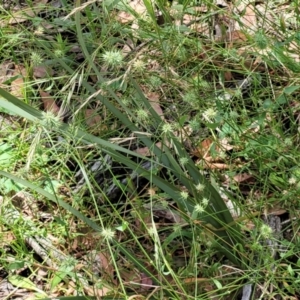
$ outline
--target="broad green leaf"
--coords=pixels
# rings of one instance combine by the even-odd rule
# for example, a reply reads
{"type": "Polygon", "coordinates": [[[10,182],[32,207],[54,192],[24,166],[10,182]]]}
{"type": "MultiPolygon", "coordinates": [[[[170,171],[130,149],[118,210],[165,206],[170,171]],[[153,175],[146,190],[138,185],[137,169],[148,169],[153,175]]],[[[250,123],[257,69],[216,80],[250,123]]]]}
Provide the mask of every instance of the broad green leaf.
{"type": "Polygon", "coordinates": [[[11,263],[6,267],[10,270],[17,270],[23,268],[24,268],[25,264],[25,261],[15,261],[11,263]]]}
{"type": "Polygon", "coordinates": [[[283,93],[290,95],[291,94],[300,88],[300,86],[298,85],[296,86],[290,86],[283,89],[283,93]]]}
{"type": "Polygon", "coordinates": [[[0,88],[0,99],[0,106],[4,108],[13,113],[32,121],[36,121],[38,119],[42,119],[42,113],[39,111],[28,105],[4,90],[4,89],[0,88]]]}
{"type": "Polygon", "coordinates": [[[22,288],[33,291],[35,291],[44,295],[47,296],[47,294],[35,286],[35,284],[28,278],[23,277],[19,275],[12,275],[8,277],[8,281],[13,285],[17,287],[22,288]]]}
{"type": "Polygon", "coordinates": [[[52,291],[61,281],[63,281],[66,276],[69,275],[72,277],[74,268],[75,266],[75,262],[73,265],[68,262],[68,260],[65,260],[61,265],[59,268],[60,269],[56,272],[55,273],[53,279],[51,280],[50,287],[52,291]]]}

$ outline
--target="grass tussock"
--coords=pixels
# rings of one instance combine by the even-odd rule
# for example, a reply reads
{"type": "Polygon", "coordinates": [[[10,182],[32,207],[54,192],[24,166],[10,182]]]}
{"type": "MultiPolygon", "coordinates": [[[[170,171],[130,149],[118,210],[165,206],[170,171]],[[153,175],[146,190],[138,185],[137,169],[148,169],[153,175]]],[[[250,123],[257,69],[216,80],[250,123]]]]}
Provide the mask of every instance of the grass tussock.
{"type": "Polygon", "coordinates": [[[0,129],[0,299],[42,299],[66,297],[76,299],[297,299],[299,294],[299,162],[299,64],[298,4],[294,2],[246,3],[242,2],[142,1],[41,1],[6,1],[0,5],[0,129]]]}

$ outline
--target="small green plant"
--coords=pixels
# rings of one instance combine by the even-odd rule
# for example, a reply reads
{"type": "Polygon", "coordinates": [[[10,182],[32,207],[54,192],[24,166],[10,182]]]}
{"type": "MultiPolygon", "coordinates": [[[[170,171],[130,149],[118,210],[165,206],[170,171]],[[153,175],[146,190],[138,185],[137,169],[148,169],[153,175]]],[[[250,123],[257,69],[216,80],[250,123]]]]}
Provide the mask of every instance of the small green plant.
{"type": "MultiPolygon", "coordinates": [[[[82,4],[75,0],[75,8],[63,0],[59,7],[49,6],[42,14],[35,8],[28,12],[26,24],[15,12],[0,11],[9,21],[1,30],[0,44],[3,61],[13,61],[14,66],[1,64],[11,77],[0,79],[0,129],[0,209],[0,264],[14,286],[32,291],[36,297],[60,296],[72,293],[81,295],[122,299],[141,294],[146,298],[161,299],[244,299],[245,286],[252,291],[252,298],[295,297],[299,288],[298,219],[299,193],[299,104],[298,93],[300,85],[297,78],[299,38],[294,17],[271,19],[268,13],[261,14],[262,6],[256,11],[257,4],[229,11],[212,3],[196,3],[184,1],[174,4],[144,0],[140,4],[90,1],[82,4]],[[24,102],[14,96],[21,81],[24,102]],[[18,194],[27,191],[35,200],[31,201],[18,194]],[[48,273],[41,280],[39,269],[44,266],[48,273]],[[45,67],[49,71],[44,78],[38,70],[45,67]],[[231,23],[235,23],[235,31],[231,31],[231,23]]],[[[275,3],[269,3],[268,11],[277,9],[275,3]]]]}

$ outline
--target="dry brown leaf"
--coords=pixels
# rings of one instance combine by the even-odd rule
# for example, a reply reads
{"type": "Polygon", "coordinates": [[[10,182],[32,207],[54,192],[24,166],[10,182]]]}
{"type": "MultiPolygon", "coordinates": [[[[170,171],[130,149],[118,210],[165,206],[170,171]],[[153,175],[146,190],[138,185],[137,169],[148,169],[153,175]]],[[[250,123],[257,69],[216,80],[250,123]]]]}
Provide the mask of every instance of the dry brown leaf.
{"type": "Polygon", "coordinates": [[[153,284],[152,279],[147,276],[147,275],[143,273],[139,273],[139,274],[132,270],[130,271],[122,271],[121,273],[122,277],[127,284],[134,283],[134,286],[139,285],[142,291],[143,290],[147,290],[153,288],[153,284]]]}
{"type": "MultiPolygon", "coordinates": [[[[86,265],[87,264],[94,274],[98,274],[100,273],[102,274],[102,278],[107,278],[107,281],[117,284],[116,280],[113,279],[114,275],[114,267],[112,263],[111,262],[111,258],[110,254],[102,251],[103,252],[98,252],[94,250],[90,252],[85,256],[86,265]]],[[[95,289],[95,287],[85,286],[84,288],[86,293],[90,296],[94,296],[101,297],[106,295],[107,293],[112,291],[112,290],[106,287],[100,288],[102,289],[95,289]]]]}
{"type": "Polygon", "coordinates": [[[233,81],[233,79],[232,72],[230,71],[225,71],[224,73],[224,77],[226,81],[233,81]]]}
{"type": "Polygon", "coordinates": [[[236,30],[231,32],[226,33],[226,41],[236,44],[239,43],[243,43],[248,40],[245,34],[239,30],[236,30]]]}
{"type": "MultiPolygon", "coordinates": [[[[271,207],[269,211],[268,209],[268,214],[270,214],[279,216],[283,214],[287,213],[287,210],[284,209],[280,207],[272,207],[272,209],[271,207]]],[[[291,217],[292,212],[289,212],[289,213],[291,217]]]]}
{"type": "Polygon", "coordinates": [[[201,22],[197,22],[191,25],[191,29],[196,32],[200,33],[204,35],[209,35],[210,33],[210,28],[207,23],[201,22]]]}
{"type": "MultiPolygon", "coordinates": [[[[146,7],[143,1],[141,0],[132,0],[134,1],[130,1],[128,4],[137,14],[141,15],[146,13],[147,11],[146,7]]],[[[136,18],[135,16],[128,12],[120,11],[117,16],[117,20],[122,23],[127,23],[135,20],[136,18]]]]}
{"type": "Polygon", "coordinates": [[[144,273],[141,273],[140,278],[140,282],[143,290],[148,290],[153,288],[153,282],[151,278],[144,273]]]}
{"type": "Polygon", "coordinates": [[[16,208],[18,208],[29,217],[32,218],[36,218],[39,211],[37,200],[36,198],[35,198],[29,193],[21,191],[17,192],[12,198],[12,202],[16,208]]]}
{"type": "MultiPolygon", "coordinates": [[[[146,300],[145,296],[141,295],[133,295],[129,297],[128,296],[128,300],[146,300]]],[[[293,298],[292,300],[294,300],[293,298]]]]}
{"type": "MultiPolygon", "coordinates": [[[[143,156],[152,156],[153,154],[149,149],[148,147],[144,147],[142,148],[138,148],[135,150],[133,151],[136,153],[143,156]]],[[[161,148],[162,146],[161,142],[157,142],[159,143],[156,143],[156,145],[159,149],[163,149],[161,148]]]]}
{"type": "Polygon", "coordinates": [[[39,90],[39,93],[43,102],[44,106],[44,110],[47,112],[51,112],[50,111],[55,115],[59,115],[60,108],[57,105],[53,97],[48,93],[41,90],[39,90]]]}
{"type": "Polygon", "coordinates": [[[33,76],[36,78],[45,78],[53,75],[53,71],[49,68],[45,66],[37,66],[33,68],[33,76]]]}
{"type": "Polygon", "coordinates": [[[210,156],[209,151],[211,147],[213,142],[209,139],[204,139],[200,144],[192,153],[192,155],[198,157],[203,158],[207,159],[206,158],[210,156]]]}
{"type": "Polygon", "coordinates": [[[193,7],[193,9],[194,11],[199,13],[208,12],[210,9],[205,5],[203,4],[196,7],[193,7]]]}
{"type": "Polygon", "coordinates": [[[93,296],[97,298],[98,299],[102,299],[99,297],[103,297],[105,296],[109,293],[112,292],[112,289],[111,289],[104,287],[100,289],[98,289],[94,287],[84,286],[84,289],[88,296],[93,296]]]}
{"type": "Polygon", "coordinates": [[[96,252],[96,261],[101,264],[99,272],[102,274],[104,274],[110,278],[111,279],[113,279],[114,275],[114,268],[112,262],[111,264],[111,259],[109,253],[102,252],[98,252],[97,254],[96,252]]]}
{"type": "Polygon", "coordinates": [[[192,155],[202,159],[197,163],[201,164],[201,160],[204,167],[204,168],[223,169],[228,169],[229,167],[228,165],[223,163],[224,159],[220,155],[222,151],[230,150],[233,149],[233,146],[229,145],[227,139],[221,140],[217,144],[210,139],[208,138],[204,140],[203,140],[197,148],[192,151],[192,155]],[[213,150],[216,155],[211,156],[211,150],[213,146],[214,146],[213,150]]]}
{"type": "Polygon", "coordinates": [[[67,288],[64,292],[64,296],[71,296],[76,290],[76,285],[74,281],[72,280],[71,279],[68,283],[67,288]]]}
{"type": "MultiPolygon", "coordinates": [[[[45,8],[45,4],[49,1],[47,0],[39,0],[34,3],[33,3],[32,7],[29,7],[23,8],[20,10],[12,14],[12,17],[9,19],[8,24],[16,24],[24,22],[28,20],[35,16],[41,11],[45,8]]],[[[6,26],[7,24],[7,22],[3,22],[3,20],[0,24],[2,26],[6,26]]]]}
{"type": "Polygon", "coordinates": [[[90,109],[86,109],[85,112],[85,120],[88,126],[90,127],[94,127],[100,125],[102,121],[101,116],[94,111],[96,110],[90,109]]]}
{"type": "MultiPolygon", "coordinates": [[[[205,161],[205,162],[202,160],[200,160],[196,162],[196,165],[201,165],[202,168],[207,169],[213,169],[224,170],[233,168],[233,165],[230,164],[230,165],[223,163],[212,163],[205,161]]],[[[242,167],[242,165],[234,165],[235,169],[236,168],[242,167]]]]}
{"type": "Polygon", "coordinates": [[[224,139],[219,140],[219,144],[222,150],[224,150],[228,151],[233,149],[234,147],[232,146],[227,138],[222,138],[224,139]]]}
{"type": "Polygon", "coordinates": [[[249,182],[253,183],[254,181],[254,177],[252,175],[245,173],[241,173],[237,175],[232,178],[238,183],[251,183],[249,182]]]}
{"type": "Polygon", "coordinates": [[[8,61],[4,61],[1,65],[0,63],[0,87],[5,89],[6,88],[9,86],[2,84],[6,81],[13,76],[14,68],[14,64],[12,62],[8,61]]]}
{"type": "Polygon", "coordinates": [[[228,7],[228,3],[224,0],[216,0],[215,2],[215,6],[216,5],[220,7],[228,7]]]}
{"type": "Polygon", "coordinates": [[[154,92],[150,92],[146,94],[146,95],[149,100],[149,102],[152,107],[155,111],[161,118],[163,121],[164,119],[163,112],[161,107],[159,103],[159,101],[160,97],[158,93],[154,92]]]}
{"type": "Polygon", "coordinates": [[[23,98],[24,81],[23,77],[20,77],[16,79],[11,83],[11,87],[10,91],[12,95],[18,98],[23,98]]]}
{"type": "Polygon", "coordinates": [[[146,11],[147,13],[147,10],[143,0],[134,0],[129,2],[129,6],[137,13],[140,15],[145,13],[146,11]]]}
{"type": "Polygon", "coordinates": [[[3,249],[10,245],[10,243],[14,241],[15,239],[16,241],[16,238],[11,231],[6,231],[8,232],[1,232],[0,247],[3,249]]]}
{"type": "Polygon", "coordinates": [[[117,19],[120,23],[125,24],[130,22],[136,19],[135,18],[132,14],[131,14],[127,12],[122,11],[118,13],[117,18],[117,19]]]}
{"type": "Polygon", "coordinates": [[[236,22],[235,29],[240,29],[241,26],[239,24],[242,24],[242,28],[252,34],[256,31],[258,26],[257,21],[255,10],[254,6],[250,4],[248,5],[244,3],[239,6],[238,5],[237,12],[240,16],[241,15],[240,18],[239,22],[240,23],[236,22]],[[241,12],[245,12],[242,15],[241,14],[241,12]]]}
{"type": "Polygon", "coordinates": [[[289,44],[288,51],[289,49],[288,53],[284,53],[286,54],[292,58],[296,63],[299,63],[300,62],[299,47],[297,43],[298,42],[292,42],[289,44]]]}
{"type": "Polygon", "coordinates": [[[12,80],[10,90],[11,94],[18,98],[23,98],[24,86],[24,77],[26,74],[26,69],[22,66],[18,66],[16,65],[13,73],[12,76],[16,76],[18,75],[20,76],[13,81],[12,80]]]}

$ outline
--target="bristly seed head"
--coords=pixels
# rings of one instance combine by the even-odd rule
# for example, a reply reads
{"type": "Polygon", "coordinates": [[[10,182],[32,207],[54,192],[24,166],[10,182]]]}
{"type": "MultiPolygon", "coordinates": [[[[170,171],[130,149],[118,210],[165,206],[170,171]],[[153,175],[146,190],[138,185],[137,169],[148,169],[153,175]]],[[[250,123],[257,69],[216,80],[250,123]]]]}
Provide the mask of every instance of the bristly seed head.
{"type": "Polygon", "coordinates": [[[263,224],[260,228],[260,233],[263,238],[270,238],[272,234],[272,228],[266,224],[263,224]]]}
{"type": "Polygon", "coordinates": [[[185,166],[189,161],[190,160],[186,157],[183,157],[179,159],[180,164],[183,166],[185,166]]]}
{"type": "Polygon", "coordinates": [[[136,111],[137,118],[141,121],[144,121],[148,119],[149,117],[148,113],[144,109],[140,109],[136,111]]]}
{"type": "Polygon", "coordinates": [[[116,67],[121,65],[123,60],[123,56],[121,52],[119,51],[105,51],[102,56],[102,58],[105,64],[107,64],[107,66],[116,67]]]}
{"type": "Polygon", "coordinates": [[[202,192],[204,191],[205,187],[205,185],[200,183],[198,183],[195,187],[197,191],[202,192]]]}
{"type": "Polygon", "coordinates": [[[110,228],[104,228],[101,233],[101,236],[106,240],[111,240],[113,239],[115,235],[115,231],[114,231],[110,228]]]}
{"type": "Polygon", "coordinates": [[[208,200],[206,197],[204,197],[201,202],[202,202],[202,204],[205,208],[208,204],[209,202],[209,198],[208,200]]]}
{"type": "Polygon", "coordinates": [[[60,49],[56,49],[54,52],[54,55],[58,58],[60,58],[64,56],[64,52],[60,49]]]}
{"type": "Polygon", "coordinates": [[[182,191],[181,190],[180,195],[183,200],[186,200],[187,199],[189,195],[188,192],[184,191],[182,191]]]}
{"type": "Polygon", "coordinates": [[[291,177],[290,179],[289,177],[288,183],[291,185],[295,185],[297,183],[297,179],[295,177],[291,177]]]}
{"type": "Polygon", "coordinates": [[[137,71],[137,72],[141,72],[145,71],[146,67],[146,63],[143,61],[139,59],[138,59],[134,61],[133,65],[133,69],[137,71]]]}
{"type": "Polygon", "coordinates": [[[41,64],[43,61],[42,57],[39,53],[35,52],[32,52],[30,58],[31,62],[33,66],[37,66],[41,64]]]}
{"type": "Polygon", "coordinates": [[[208,108],[202,115],[205,120],[210,122],[217,116],[217,112],[212,108],[208,108]]]}
{"type": "Polygon", "coordinates": [[[169,123],[165,123],[162,127],[162,132],[165,134],[171,133],[173,130],[173,128],[171,124],[169,123]]]}
{"type": "Polygon", "coordinates": [[[206,212],[205,211],[205,207],[203,205],[199,204],[196,204],[194,208],[195,212],[200,213],[206,212]]]}
{"type": "Polygon", "coordinates": [[[39,125],[40,125],[45,128],[49,130],[56,129],[57,129],[61,126],[62,122],[61,123],[60,117],[59,115],[55,115],[52,111],[45,111],[47,112],[42,112],[42,116],[43,116],[42,120],[39,121],[39,125]]]}

